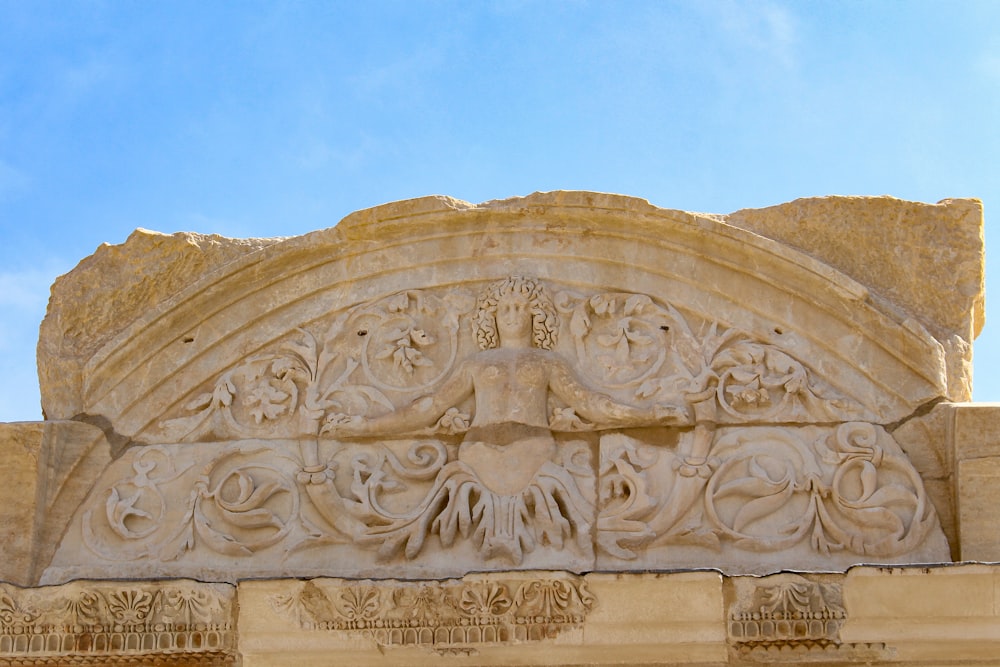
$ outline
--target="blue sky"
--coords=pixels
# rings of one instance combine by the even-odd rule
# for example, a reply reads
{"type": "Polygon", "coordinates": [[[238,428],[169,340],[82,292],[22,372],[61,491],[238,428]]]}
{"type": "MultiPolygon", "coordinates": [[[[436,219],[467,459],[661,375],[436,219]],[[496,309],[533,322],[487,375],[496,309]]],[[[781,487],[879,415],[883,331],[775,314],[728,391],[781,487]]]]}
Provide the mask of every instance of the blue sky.
{"type": "MultiPolygon", "coordinates": [[[[949,197],[979,197],[987,212],[987,295],[1000,289],[1000,167],[1000,2],[750,2],[609,0],[604,2],[96,2],[0,0],[0,374],[0,422],[40,419],[33,351],[50,284],[103,242],[121,243],[135,227],[244,236],[285,236],[327,227],[354,210],[404,198],[440,193],[475,202],[556,189],[588,189],[640,196],[662,207],[721,213],[825,194],[881,195],[932,202],[949,197]]],[[[976,401],[1000,401],[1000,327],[987,300],[987,328],[976,344],[976,401]]]]}

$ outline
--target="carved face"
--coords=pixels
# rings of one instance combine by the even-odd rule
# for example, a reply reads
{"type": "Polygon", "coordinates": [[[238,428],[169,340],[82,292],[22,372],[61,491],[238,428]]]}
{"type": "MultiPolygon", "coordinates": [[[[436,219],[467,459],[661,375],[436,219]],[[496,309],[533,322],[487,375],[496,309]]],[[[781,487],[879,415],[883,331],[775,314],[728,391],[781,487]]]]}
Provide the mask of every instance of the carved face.
{"type": "Polygon", "coordinates": [[[496,317],[497,328],[501,345],[517,340],[531,339],[532,329],[531,304],[525,296],[518,293],[510,293],[501,297],[497,304],[496,317]]]}

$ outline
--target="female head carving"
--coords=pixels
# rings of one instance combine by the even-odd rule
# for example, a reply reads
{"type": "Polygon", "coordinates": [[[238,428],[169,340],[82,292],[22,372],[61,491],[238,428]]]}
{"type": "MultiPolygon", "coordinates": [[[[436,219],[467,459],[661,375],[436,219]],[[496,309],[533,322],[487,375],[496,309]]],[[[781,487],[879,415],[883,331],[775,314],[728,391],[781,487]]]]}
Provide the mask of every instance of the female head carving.
{"type": "Polygon", "coordinates": [[[537,279],[519,276],[512,276],[488,285],[477,301],[477,311],[473,319],[473,324],[479,348],[484,350],[499,347],[501,342],[497,327],[497,311],[500,301],[506,297],[514,295],[520,296],[527,300],[531,319],[532,341],[535,347],[548,350],[553,349],[558,325],[557,314],[552,302],[537,279]]]}

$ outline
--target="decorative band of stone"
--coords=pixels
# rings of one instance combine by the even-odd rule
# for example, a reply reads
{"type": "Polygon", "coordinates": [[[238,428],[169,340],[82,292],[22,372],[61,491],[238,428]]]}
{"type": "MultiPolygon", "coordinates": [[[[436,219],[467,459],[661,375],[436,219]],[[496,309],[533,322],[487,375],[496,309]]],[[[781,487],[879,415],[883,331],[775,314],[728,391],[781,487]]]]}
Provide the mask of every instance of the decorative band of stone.
{"type": "Polygon", "coordinates": [[[275,611],[307,630],[359,633],[381,646],[419,645],[441,647],[470,644],[522,642],[551,638],[568,628],[581,625],[596,603],[583,578],[567,575],[557,577],[510,579],[482,579],[470,578],[440,582],[358,581],[320,579],[304,582],[296,593],[273,596],[268,600],[275,611]]]}
{"type": "Polygon", "coordinates": [[[236,661],[236,642],[233,619],[235,589],[231,586],[179,580],[158,582],[75,582],[61,586],[26,589],[0,583],[0,665],[92,664],[228,664],[236,661]]]}

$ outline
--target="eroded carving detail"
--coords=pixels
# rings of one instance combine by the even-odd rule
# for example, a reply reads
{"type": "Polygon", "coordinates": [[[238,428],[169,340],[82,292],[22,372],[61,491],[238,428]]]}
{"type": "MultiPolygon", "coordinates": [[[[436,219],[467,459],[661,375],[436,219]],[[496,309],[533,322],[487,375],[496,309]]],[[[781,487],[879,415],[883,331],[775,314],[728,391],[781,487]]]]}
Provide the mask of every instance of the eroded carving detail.
{"type": "Polygon", "coordinates": [[[712,397],[719,409],[711,418],[717,423],[846,421],[872,418],[860,406],[819,385],[802,363],[778,347],[737,328],[723,328],[716,322],[703,323],[696,333],[688,319],[670,304],[659,305],[646,295],[626,293],[602,293],[588,297],[563,291],[556,296],[559,309],[568,319],[577,363],[599,386],[630,391],[634,398],[667,403],[703,401],[712,397]]]}
{"type": "Polygon", "coordinates": [[[166,561],[174,560],[200,543],[217,552],[231,556],[245,556],[283,541],[298,523],[300,497],[295,477],[302,464],[298,458],[279,455],[248,442],[224,448],[199,471],[190,464],[180,470],[175,468],[176,458],[162,446],[145,447],[132,461],[132,474],[111,486],[103,499],[97,498],[83,513],[83,540],[88,547],[103,558],[114,561],[154,558],[166,561]],[[168,517],[167,498],[184,498],[181,512],[168,517]]]}
{"type": "MultiPolygon", "coordinates": [[[[429,532],[437,532],[444,547],[450,546],[458,536],[474,541],[484,558],[504,557],[516,565],[541,542],[558,548],[571,539],[583,554],[590,556],[593,500],[576,479],[590,475],[587,448],[576,443],[559,448],[552,434],[555,427],[592,430],[617,426],[685,423],[687,416],[682,404],[657,404],[644,408],[622,403],[585,385],[562,357],[552,350],[557,339],[558,315],[540,282],[516,276],[490,285],[479,298],[473,324],[481,351],[463,360],[436,391],[398,410],[373,418],[337,414],[329,418],[323,432],[335,438],[393,435],[447,423],[449,432],[468,425],[457,451],[457,459],[439,467],[433,487],[416,508],[402,515],[387,511],[378,498],[384,487],[385,457],[366,469],[356,466],[352,492],[360,500],[360,513],[369,527],[357,534],[358,541],[376,544],[384,557],[401,551],[411,559],[419,553],[429,532]],[[563,402],[551,421],[547,407],[550,393],[563,402]],[[456,406],[475,398],[471,422],[456,406]]],[[[338,505],[332,478],[309,479],[308,492],[318,506],[338,505]]],[[[408,475],[401,467],[391,464],[397,475],[408,475]]]]}
{"type": "Polygon", "coordinates": [[[803,659],[816,660],[827,654],[843,660],[845,653],[854,659],[883,657],[884,644],[843,643],[839,631],[848,617],[843,605],[840,584],[813,581],[797,575],[781,574],[753,582],[736,579],[737,599],[730,607],[728,622],[728,639],[739,658],[796,662],[803,659]]]}
{"type": "Polygon", "coordinates": [[[233,591],[228,587],[184,581],[156,583],[83,582],[48,588],[22,589],[0,583],[0,660],[5,664],[27,664],[34,660],[59,658],[59,664],[89,664],[129,655],[121,664],[230,664],[237,660],[232,622],[233,591]]]}
{"type": "Polygon", "coordinates": [[[692,465],[691,451],[697,447],[697,431],[681,439],[675,453],[620,434],[607,437],[602,447],[599,545],[608,553],[619,558],[635,558],[634,548],[653,543],[695,544],[718,549],[721,539],[750,552],[778,551],[804,542],[821,555],[843,550],[861,556],[887,558],[907,553],[922,543],[938,522],[918,473],[888,434],[872,424],[857,422],[830,428],[784,429],[762,427],[733,430],[720,436],[699,465],[692,465]]]}
{"type": "Polygon", "coordinates": [[[82,511],[82,543],[105,561],[171,561],[202,548],[232,559],[257,558],[280,564],[312,548],[347,545],[373,553],[374,559],[418,559],[425,552],[454,549],[497,566],[520,565],[534,552],[557,553],[562,560],[527,560],[527,566],[587,570],[595,562],[594,543],[609,557],[632,561],[644,549],[667,545],[772,553],[803,544],[816,553],[842,552],[876,558],[894,558],[918,547],[937,523],[918,474],[882,427],[847,419],[865,412],[812,377],[804,365],[774,344],[741,331],[702,321],[696,329],[675,307],[640,294],[558,292],[554,300],[540,280],[514,276],[484,286],[477,299],[460,289],[443,296],[413,289],[357,306],[335,316],[322,335],[303,328],[271,352],[253,356],[220,376],[210,389],[187,403],[187,415],[165,419],[161,435],[189,442],[212,438],[238,439],[206,451],[157,444],[125,455],[108,485],[94,492],[82,511]],[[767,426],[771,422],[816,424],[812,426],[767,426]]]}
{"type": "Polygon", "coordinates": [[[883,557],[905,553],[921,543],[937,520],[918,473],[899,449],[889,453],[879,442],[880,434],[888,442],[891,438],[879,428],[867,423],[845,423],[830,434],[808,443],[777,429],[722,438],[713,451],[723,462],[709,482],[706,492],[706,514],[712,525],[743,548],[762,551],[779,550],[805,540],[819,553],[846,550],[856,554],[883,557]]]}
{"type": "Polygon", "coordinates": [[[584,580],[578,577],[560,576],[549,578],[525,579],[455,580],[440,582],[347,582],[336,580],[316,580],[305,582],[296,594],[273,596],[269,600],[275,611],[297,623],[302,629],[361,633],[381,646],[419,645],[448,650],[456,645],[518,642],[546,639],[583,622],[596,603],[584,580]]]}

